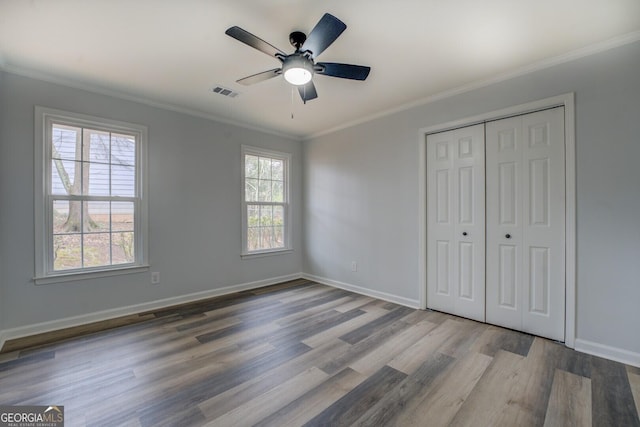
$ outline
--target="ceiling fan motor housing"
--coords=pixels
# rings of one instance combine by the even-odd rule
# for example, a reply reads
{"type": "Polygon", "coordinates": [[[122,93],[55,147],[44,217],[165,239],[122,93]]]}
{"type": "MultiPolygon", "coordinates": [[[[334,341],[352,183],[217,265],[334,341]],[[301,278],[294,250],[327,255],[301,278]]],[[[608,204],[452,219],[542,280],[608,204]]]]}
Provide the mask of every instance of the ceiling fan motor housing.
{"type": "Polygon", "coordinates": [[[296,50],[299,50],[306,40],[307,38],[306,34],[302,32],[298,31],[293,31],[295,32],[290,33],[289,38],[290,44],[296,48],[296,50]]]}

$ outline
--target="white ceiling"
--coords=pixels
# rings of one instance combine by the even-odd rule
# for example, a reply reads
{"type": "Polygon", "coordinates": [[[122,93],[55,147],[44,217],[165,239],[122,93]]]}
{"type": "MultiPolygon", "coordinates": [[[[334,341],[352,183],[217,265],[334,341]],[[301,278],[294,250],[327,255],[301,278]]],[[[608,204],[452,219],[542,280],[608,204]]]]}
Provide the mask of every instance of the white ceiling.
{"type": "Polygon", "coordinates": [[[176,109],[302,138],[351,123],[458,88],[510,73],[574,51],[612,40],[640,39],[640,0],[351,0],[135,0],[0,0],[0,68],[40,76],[99,91],[134,97],[176,109]],[[303,105],[296,91],[292,99],[292,88],[280,77],[248,87],[235,83],[236,79],[279,66],[278,61],[225,35],[225,29],[236,24],[288,53],[293,50],[287,39],[292,30],[308,33],[326,11],[347,23],[347,29],[318,59],[327,62],[345,62],[373,67],[365,83],[318,75],[313,78],[320,97],[303,105]],[[240,92],[233,100],[209,91],[218,84],[240,92]]]}

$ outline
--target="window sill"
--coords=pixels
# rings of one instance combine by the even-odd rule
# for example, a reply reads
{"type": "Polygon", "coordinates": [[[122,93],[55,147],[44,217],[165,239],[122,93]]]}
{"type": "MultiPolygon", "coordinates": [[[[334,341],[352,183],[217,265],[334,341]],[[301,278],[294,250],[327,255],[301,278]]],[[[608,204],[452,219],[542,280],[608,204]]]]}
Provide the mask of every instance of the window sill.
{"type": "Polygon", "coordinates": [[[40,285],[76,281],[93,279],[105,277],[138,273],[148,271],[151,267],[148,265],[137,265],[133,266],[129,266],[104,270],[99,270],[68,273],[58,273],[42,277],[36,277],[33,279],[36,285],[40,285]]]}
{"type": "Polygon", "coordinates": [[[292,253],[294,249],[280,249],[276,250],[258,252],[246,253],[241,254],[241,258],[244,260],[245,259],[249,259],[258,258],[276,255],[287,254],[292,253]]]}

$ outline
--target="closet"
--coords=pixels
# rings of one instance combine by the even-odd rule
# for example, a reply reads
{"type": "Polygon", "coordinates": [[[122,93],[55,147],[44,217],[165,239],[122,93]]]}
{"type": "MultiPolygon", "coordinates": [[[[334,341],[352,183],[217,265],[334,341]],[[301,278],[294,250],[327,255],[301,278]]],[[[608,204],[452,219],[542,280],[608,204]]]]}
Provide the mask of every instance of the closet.
{"type": "Polygon", "coordinates": [[[564,342],[565,304],[565,182],[564,107],[557,107],[541,111],[427,135],[427,307],[433,309],[554,339],[564,342]]]}

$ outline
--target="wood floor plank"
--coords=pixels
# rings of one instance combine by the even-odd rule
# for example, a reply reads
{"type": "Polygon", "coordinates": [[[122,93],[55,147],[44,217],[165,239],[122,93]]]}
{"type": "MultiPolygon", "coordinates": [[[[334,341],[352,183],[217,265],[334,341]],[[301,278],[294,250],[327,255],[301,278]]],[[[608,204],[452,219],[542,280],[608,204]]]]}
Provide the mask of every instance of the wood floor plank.
{"type": "Polygon", "coordinates": [[[13,360],[19,357],[20,353],[17,349],[16,351],[4,353],[0,353],[0,363],[3,363],[8,361],[13,360]]]}
{"type": "Polygon", "coordinates": [[[629,382],[625,366],[619,363],[605,360],[598,357],[592,357],[591,381],[592,391],[592,418],[594,425],[603,426],[615,426],[636,427],[640,426],[640,420],[629,382]]]}
{"type": "Polygon", "coordinates": [[[307,352],[285,363],[252,378],[240,384],[214,396],[199,404],[199,408],[211,418],[216,418],[235,409],[245,401],[250,400],[267,392],[285,381],[292,376],[300,373],[311,367],[325,363],[332,353],[343,351],[349,345],[339,340],[335,340],[307,352]]]}
{"type": "Polygon", "coordinates": [[[371,297],[365,296],[356,296],[350,301],[334,308],[337,311],[344,312],[349,311],[353,309],[359,309],[363,306],[370,303],[375,300],[371,297]]]}
{"type": "Polygon", "coordinates": [[[231,411],[217,418],[212,418],[209,414],[205,413],[209,420],[208,426],[230,427],[244,425],[254,425],[262,419],[275,412],[296,399],[297,396],[304,394],[317,386],[326,380],[329,376],[319,369],[312,367],[269,391],[242,404],[231,411]]]}
{"type": "Polygon", "coordinates": [[[588,427],[592,425],[591,408],[591,383],[590,379],[558,369],[555,372],[551,394],[545,418],[544,427],[564,427],[569,425],[577,427],[588,427]]]}
{"type": "Polygon", "coordinates": [[[298,426],[306,423],[323,411],[332,404],[337,401],[364,381],[367,377],[349,368],[347,368],[334,375],[317,387],[309,391],[279,410],[273,413],[259,422],[255,424],[255,427],[265,427],[298,426]]]}
{"type": "Polygon", "coordinates": [[[333,310],[311,316],[307,319],[298,321],[291,325],[284,326],[278,331],[274,333],[269,337],[269,341],[275,345],[285,344],[291,341],[302,341],[307,338],[365,314],[363,310],[355,309],[348,312],[342,313],[333,310]]]}
{"type": "Polygon", "coordinates": [[[449,426],[498,426],[497,420],[508,404],[514,390],[517,386],[520,374],[524,364],[524,357],[506,351],[500,350],[466,399],[452,420],[449,426]]]}
{"type": "Polygon", "coordinates": [[[424,336],[437,326],[429,321],[423,321],[413,325],[396,335],[385,341],[384,344],[376,348],[376,350],[367,354],[350,364],[352,369],[365,375],[371,375],[399,354],[403,353],[406,349],[424,336]]]}
{"type": "MultiPolygon", "coordinates": [[[[431,356],[411,375],[406,378],[369,408],[355,421],[354,425],[361,426],[381,426],[394,424],[394,419],[404,413],[407,407],[413,401],[420,395],[422,391],[431,387],[441,375],[448,371],[448,368],[454,360],[452,357],[440,353],[436,353],[431,356]]],[[[423,418],[422,421],[415,425],[420,425],[424,420],[423,418]]]]}
{"type": "Polygon", "coordinates": [[[352,425],[359,417],[363,413],[367,411],[370,407],[374,405],[399,383],[406,378],[406,374],[389,367],[385,366],[378,371],[312,419],[303,425],[306,426],[331,426],[335,427],[352,425]]]}
{"type": "Polygon", "coordinates": [[[459,323],[453,320],[446,320],[426,335],[418,340],[404,352],[393,358],[387,365],[407,374],[411,374],[424,362],[425,358],[436,352],[449,337],[454,334],[459,323]]]}
{"type": "Polygon", "coordinates": [[[336,339],[347,332],[360,327],[381,316],[381,313],[364,312],[364,314],[334,326],[331,328],[321,331],[302,340],[302,342],[311,347],[315,348],[328,342],[336,339]]]}
{"type": "Polygon", "coordinates": [[[510,422],[514,422],[518,425],[542,425],[544,421],[552,386],[555,369],[559,356],[557,344],[545,339],[535,338],[528,355],[524,360],[519,373],[519,380],[511,390],[509,399],[496,420],[498,425],[504,425],[510,422]]]}
{"type": "Polygon", "coordinates": [[[279,319],[275,322],[279,325],[290,325],[300,321],[307,320],[309,317],[323,313],[330,310],[335,311],[335,307],[342,305],[343,303],[351,300],[352,296],[343,296],[343,297],[317,305],[279,319]]]}
{"type": "Polygon", "coordinates": [[[470,347],[472,346],[482,333],[486,327],[484,324],[477,322],[464,319],[457,322],[459,322],[454,333],[452,333],[438,350],[443,354],[447,354],[455,358],[459,357],[468,352],[470,347]]]}
{"type": "Polygon", "coordinates": [[[340,337],[343,341],[354,344],[366,338],[375,332],[376,330],[381,329],[401,318],[411,314],[413,310],[407,307],[397,307],[385,315],[366,325],[352,331],[340,337]]]}
{"type": "Polygon", "coordinates": [[[640,374],[631,373],[631,372],[628,368],[628,377],[636,407],[636,411],[640,414],[640,374]]]}
{"type": "MultiPolygon", "coordinates": [[[[407,328],[411,325],[399,320],[384,328],[376,330],[373,334],[353,345],[349,346],[347,350],[341,353],[335,354],[324,364],[318,367],[329,374],[333,374],[343,369],[354,361],[383,344],[386,340],[407,328]]],[[[374,322],[377,322],[377,318],[374,322]]]]}
{"type": "Polygon", "coordinates": [[[415,425],[421,425],[425,420],[429,420],[429,425],[440,426],[445,426],[449,424],[494,358],[480,353],[470,353],[463,358],[454,362],[433,386],[421,391],[393,420],[393,424],[398,426],[415,425]]]}

